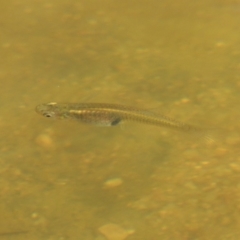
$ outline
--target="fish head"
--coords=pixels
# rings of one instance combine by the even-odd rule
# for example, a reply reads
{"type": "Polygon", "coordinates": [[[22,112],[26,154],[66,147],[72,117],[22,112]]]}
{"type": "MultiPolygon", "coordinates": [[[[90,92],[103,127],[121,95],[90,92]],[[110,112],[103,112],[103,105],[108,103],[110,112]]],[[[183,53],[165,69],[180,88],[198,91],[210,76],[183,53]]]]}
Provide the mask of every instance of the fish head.
{"type": "Polygon", "coordinates": [[[47,103],[38,105],[36,108],[36,112],[47,118],[59,119],[66,118],[64,114],[64,108],[56,103],[54,102],[50,102],[52,103],[47,103]]]}

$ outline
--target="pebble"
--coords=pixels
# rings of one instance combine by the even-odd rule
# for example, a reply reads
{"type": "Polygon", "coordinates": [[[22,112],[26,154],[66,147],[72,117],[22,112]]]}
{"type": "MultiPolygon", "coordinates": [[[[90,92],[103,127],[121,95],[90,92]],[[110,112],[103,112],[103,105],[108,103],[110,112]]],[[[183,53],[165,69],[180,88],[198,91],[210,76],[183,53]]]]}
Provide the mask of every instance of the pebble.
{"type": "Polygon", "coordinates": [[[50,135],[44,133],[39,135],[38,135],[35,140],[37,144],[41,147],[45,148],[46,149],[51,149],[55,146],[54,145],[53,141],[50,135]]]}
{"type": "Polygon", "coordinates": [[[224,148],[220,148],[222,147],[218,148],[215,150],[215,155],[216,157],[220,157],[224,156],[228,153],[228,149],[224,148]]]}
{"type": "Polygon", "coordinates": [[[105,236],[108,240],[123,240],[127,238],[127,237],[135,232],[135,230],[127,230],[116,224],[111,223],[103,225],[99,229],[98,227],[99,232],[105,236]]]}
{"type": "Polygon", "coordinates": [[[119,186],[122,185],[123,181],[121,178],[111,178],[113,179],[109,179],[104,182],[104,188],[114,188],[119,186]]]}
{"type": "Polygon", "coordinates": [[[229,165],[232,170],[236,172],[240,172],[240,165],[235,163],[230,163],[229,165]]]}

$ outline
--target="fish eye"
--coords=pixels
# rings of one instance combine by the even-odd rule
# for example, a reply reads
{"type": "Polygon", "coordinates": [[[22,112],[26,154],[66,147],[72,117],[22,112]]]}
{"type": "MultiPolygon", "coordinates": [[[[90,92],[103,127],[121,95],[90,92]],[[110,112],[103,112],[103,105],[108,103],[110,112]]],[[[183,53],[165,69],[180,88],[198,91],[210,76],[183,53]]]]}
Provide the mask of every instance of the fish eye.
{"type": "Polygon", "coordinates": [[[51,113],[44,113],[43,115],[48,118],[52,117],[54,115],[51,113]]]}

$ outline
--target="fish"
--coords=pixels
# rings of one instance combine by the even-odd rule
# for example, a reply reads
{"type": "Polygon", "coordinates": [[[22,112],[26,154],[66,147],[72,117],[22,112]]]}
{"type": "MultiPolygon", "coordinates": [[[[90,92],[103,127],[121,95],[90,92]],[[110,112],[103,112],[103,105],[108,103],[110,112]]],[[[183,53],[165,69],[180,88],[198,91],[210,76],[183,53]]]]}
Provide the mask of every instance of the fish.
{"type": "Polygon", "coordinates": [[[140,108],[122,105],[120,104],[98,103],[61,103],[51,102],[49,103],[41,104],[36,107],[36,112],[43,116],[48,118],[59,119],[63,119],[76,120],[84,123],[97,125],[104,126],[116,126],[123,122],[131,121],[136,122],[162,127],[169,128],[185,132],[197,132],[201,133],[204,129],[200,127],[182,122],[169,117],[164,115],[157,115],[150,111],[140,108]]]}

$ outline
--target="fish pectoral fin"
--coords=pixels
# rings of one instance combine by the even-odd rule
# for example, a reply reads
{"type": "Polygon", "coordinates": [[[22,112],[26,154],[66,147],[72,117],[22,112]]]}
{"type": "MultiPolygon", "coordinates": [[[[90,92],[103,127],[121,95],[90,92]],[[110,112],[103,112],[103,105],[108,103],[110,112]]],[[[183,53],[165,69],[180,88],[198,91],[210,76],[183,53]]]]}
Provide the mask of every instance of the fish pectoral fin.
{"type": "Polygon", "coordinates": [[[120,123],[122,119],[120,118],[116,118],[112,120],[114,121],[111,122],[111,126],[115,126],[119,124],[120,123]]]}

